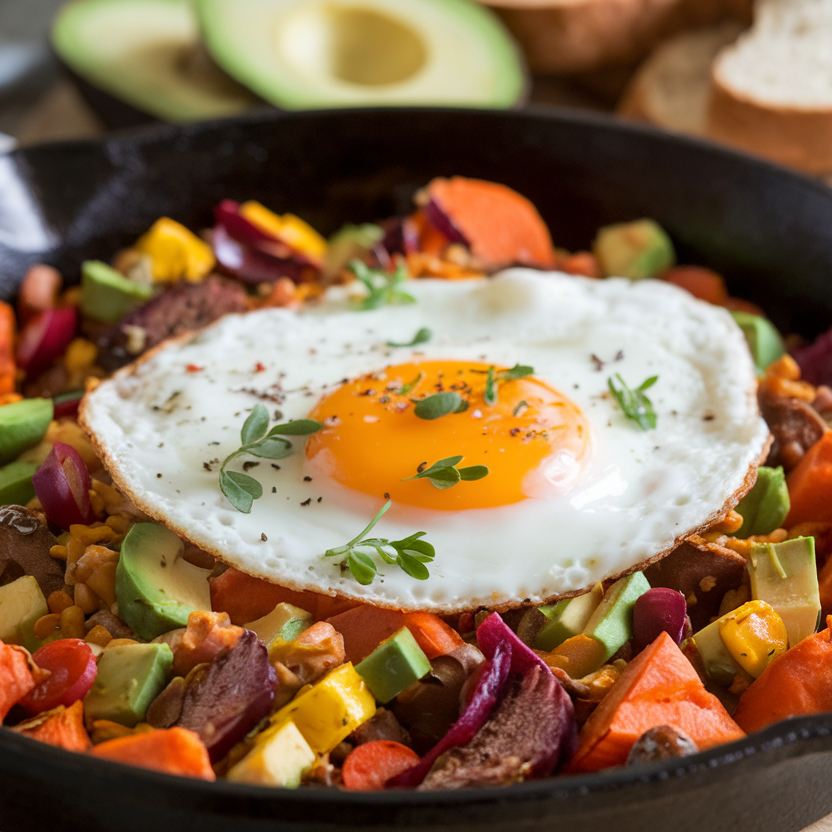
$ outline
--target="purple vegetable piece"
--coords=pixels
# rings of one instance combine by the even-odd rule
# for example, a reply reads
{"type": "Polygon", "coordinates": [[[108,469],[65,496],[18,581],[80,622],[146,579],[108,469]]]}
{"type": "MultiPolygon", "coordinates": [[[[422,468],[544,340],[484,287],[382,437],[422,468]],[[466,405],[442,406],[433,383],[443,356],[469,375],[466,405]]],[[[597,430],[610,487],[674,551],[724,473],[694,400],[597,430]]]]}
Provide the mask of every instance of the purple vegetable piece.
{"type": "Polygon", "coordinates": [[[91,481],[87,467],[80,455],[72,446],[57,441],[44,461],[31,478],[37,496],[49,521],[67,531],[73,523],[86,525],[94,522],[95,518],[89,495],[91,481]]]}
{"type": "Polygon", "coordinates": [[[276,282],[280,277],[288,277],[297,283],[304,281],[304,271],[309,265],[295,258],[280,258],[272,256],[252,247],[247,246],[234,239],[223,225],[218,225],[213,229],[212,240],[214,252],[218,262],[226,271],[245,283],[251,285],[276,282]]]}
{"type": "Polygon", "coordinates": [[[815,386],[826,385],[832,385],[832,328],[818,337],[813,344],[793,351],[793,355],[801,370],[801,375],[804,380],[815,386]]]}
{"type": "Polygon", "coordinates": [[[413,767],[389,780],[386,785],[390,787],[414,787],[420,784],[439,756],[451,749],[470,741],[487,720],[495,706],[508,678],[511,661],[510,647],[507,643],[498,646],[489,661],[485,663],[484,670],[477,683],[469,704],[442,740],[413,767]]]}
{"type": "Polygon", "coordinates": [[[254,632],[246,630],[236,645],[211,664],[204,673],[189,684],[185,694],[181,715],[176,725],[195,731],[206,745],[212,763],[222,759],[234,745],[242,740],[248,732],[271,712],[277,681],[275,672],[269,663],[267,649],[254,632]]]}
{"type": "Polygon", "coordinates": [[[431,199],[425,207],[425,214],[430,223],[452,243],[460,243],[466,246],[470,245],[469,241],[459,229],[454,224],[452,219],[436,201],[431,199]]]}
{"type": "Polygon", "coordinates": [[[469,704],[442,740],[413,767],[388,781],[387,786],[406,787],[418,786],[441,755],[472,740],[488,720],[505,691],[511,676],[540,675],[534,668],[539,668],[554,684],[543,683],[546,694],[552,697],[552,708],[559,716],[551,727],[553,734],[549,753],[535,758],[533,771],[550,773],[559,763],[568,762],[577,747],[577,728],[571,699],[554,679],[546,663],[521,641],[497,613],[493,613],[477,628],[477,642],[487,660],[469,704]]]}
{"type": "Polygon", "coordinates": [[[656,587],[648,590],[636,600],[633,612],[633,633],[636,652],[639,652],[650,644],[663,632],[667,632],[677,645],[681,643],[687,612],[687,604],[681,592],[666,587],[656,587]]]}
{"type": "Polygon", "coordinates": [[[406,254],[418,251],[419,245],[418,233],[412,221],[406,218],[395,218],[384,222],[380,224],[386,233],[377,245],[386,251],[389,258],[396,254],[406,254]]]}

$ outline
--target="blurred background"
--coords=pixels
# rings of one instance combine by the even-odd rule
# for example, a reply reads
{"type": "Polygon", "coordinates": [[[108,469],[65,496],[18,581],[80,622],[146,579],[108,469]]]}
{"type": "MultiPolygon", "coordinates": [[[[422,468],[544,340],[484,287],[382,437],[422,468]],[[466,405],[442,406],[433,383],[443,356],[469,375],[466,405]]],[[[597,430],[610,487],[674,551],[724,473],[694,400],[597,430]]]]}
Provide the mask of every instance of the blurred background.
{"type": "Polygon", "coordinates": [[[798,101],[802,73],[815,73],[810,58],[832,42],[832,0],[753,0],[315,0],[1,0],[0,15],[0,148],[51,140],[90,136],[151,121],[187,122],[276,107],[288,109],[406,104],[520,108],[530,103],[595,110],[725,142],[829,180],[832,167],[832,129],[832,88],[821,91],[817,101],[798,101]],[[799,56],[785,78],[772,77],[771,67],[756,73],[754,49],[764,56],[757,29],[773,30],[781,54],[799,56]],[[729,76],[724,68],[729,61],[752,68],[729,76]],[[784,97],[802,112],[783,113],[784,97]],[[801,125],[803,116],[814,120],[811,127],[801,125]]]}

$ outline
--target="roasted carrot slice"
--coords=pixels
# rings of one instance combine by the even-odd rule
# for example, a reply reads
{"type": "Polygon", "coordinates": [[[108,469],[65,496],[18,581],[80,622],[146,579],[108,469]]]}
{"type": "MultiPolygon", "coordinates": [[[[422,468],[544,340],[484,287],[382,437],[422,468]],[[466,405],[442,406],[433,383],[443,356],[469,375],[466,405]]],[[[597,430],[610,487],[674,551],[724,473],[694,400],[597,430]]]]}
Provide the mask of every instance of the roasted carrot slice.
{"type": "Polygon", "coordinates": [[[629,664],[585,724],[579,738],[579,747],[569,769],[574,772],[594,771],[624,763],[633,744],[648,729],[662,725],[671,725],[689,735],[701,749],[742,738],[744,732],[729,715],[716,697],[706,691],[695,670],[667,633],[663,633],[629,664]]]}
{"type": "Polygon", "coordinates": [[[175,727],[169,729],[149,731],[106,741],[93,748],[90,753],[97,757],[175,775],[191,777],[211,781],[216,780],[205,746],[196,733],[183,728],[175,727]]]}
{"type": "Polygon", "coordinates": [[[807,452],[786,478],[791,504],[791,508],[785,522],[786,528],[805,522],[832,522],[832,431],[827,431],[807,452]]]}
{"type": "Polygon", "coordinates": [[[46,711],[31,719],[14,727],[13,730],[48,744],[79,752],[86,751],[91,745],[91,741],[84,724],[84,713],[82,700],[78,700],[68,707],[60,706],[50,711],[46,711]]]}
{"type": "Polygon", "coordinates": [[[433,179],[427,186],[426,191],[428,196],[468,242],[472,253],[490,270],[515,264],[546,268],[554,267],[556,258],[548,228],[536,209],[528,199],[505,185],[476,179],[453,177],[433,179]]]}
{"type": "Polygon", "coordinates": [[[0,395],[14,392],[15,388],[16,364],[14,356],[15,350],[16,323],[14,309],[8,304],[0,301],[0,395]]]}
{"type": "Polygon", "coordinates": [[[828,618],[827,629],[806,638],[772,661],[763,672],[742,695],[734,716],[737,723],[749,734],[788,717],[832,711],[832,618],[828,618]]]}
{"type": "Polygon", "coordinates": [[[361,605],[326,619],[343,636],[346,659],[355,665],[368,656],[381,642],[393,635],[404,626],[405,615],[401,611],[385,609],[366,605],[361,605]]]}
{"type": "Polygon", "coordinates": [[[35,683],[25,651],[21,648],[10,646],[0,642],[0,724],[4,719],[11,707],[34,688],[35,683]]]}
{"type": "Polygon", "coordinates": [[[343,784],[346,789],[365,791],[383,789],[387,781],[398,774],[410,768],[419,761],[419,756],[412,750],[406,746],[397,742],[388,740],[377,740],[358,745],[347,757],[342,767],[343,784]]]}
{"type": "Polygon", "coordinates": [[[316,613],[318,594],[311,592],[295,591],[247,574],[234,568],[229,568],[211,582],[211,601],[213,610],[228,613],[232,624],[240,626],[258,619],[270,613],[278,603],[286,602],[314,614],[316,613]]]}
{"type": "Polygon", "coordinates": [[[404,615],[404,624],[411,632],[419,646],[429,660],[452,652],[463,644],[463,640],[461,636],[439,617],[431,613],[417,612],[404,615]]]}
{"type": "Polygon", "coordinates": [[[729,298],[724,279],[719,274],[703,267],[695,266],[678,266],[670,269],[662,275],[663,279],[686,290],[695,297],[715,305],[724,305],[729,298]]]}

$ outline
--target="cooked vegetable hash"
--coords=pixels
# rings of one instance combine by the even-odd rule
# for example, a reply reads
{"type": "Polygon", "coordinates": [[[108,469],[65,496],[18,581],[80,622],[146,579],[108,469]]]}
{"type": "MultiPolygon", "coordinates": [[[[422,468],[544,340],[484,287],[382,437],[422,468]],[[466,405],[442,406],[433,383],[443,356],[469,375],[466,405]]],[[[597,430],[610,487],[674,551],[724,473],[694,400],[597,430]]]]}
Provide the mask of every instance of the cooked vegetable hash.
{"type": "MultiPolygon", "coordinates": [[[[832,330],[810,345],[793,334],[784,340],[759,307],[728,295],[722,276],[697,265],[677,265],[668,234],[648,218],[601,228],[588,252],[553,247],[549,231],[532,204],[506,186],[458,177],[434,180],[416,195],[411,215],[344,228],[327,241],[298,216],[276,214],[257,202],[221,202],[212,229],[190,230],[165,216],[111,261],[84,262],[79,285],[71,285],[49,265],[36,265],[24,276],[15,305],[0,302],[0,719],[7,730],[80,753],[182,776],[291,788],[310,783],[351,790],[449,789],[584,772],[695,754],[787,718],[832,710],[832,629],[819,629],[832,607],[832,330]],[[334,397],[309,402],[304,418],[284,417],[282,391],[252,391],[224,450],[201,464],[223,516],[248,517],[268,498],[274,473],[325,448],[331,459],[341,451],[326,444],[333,428],[353,429],[337,401],[356,402],[358,428],[379,421],[374,408],[408,415],[417,466],[385,481],[341,481],[378,499],[373,509],[316,555],[334,577],[329,585],[284,586],[235,565],[234,553],[179,537],[121,482],[99,439],[78,424],[91,422],[83,397],[120,369],[189,343],[187,335],[225,317],[267,309],[309,309],[335,293],[360,328],[362,312],[420,304],[422,278],[482,284],[512,266],[564,273],[587,285],[610,277],[675,284],[669,295],[720,307],[733,337],[742,331],[758,407],[771,436],[739,468],[739,479],[708,519],[650,556],[533,604],[528,598],[444,609],[417,602],[370,604],[366,593],[391,585],[438,587],[452,557],[437,536],[416,526],[400,536],[387,527],[399,504],[456,512],[530,499],[499,458],[482,456],[452,428],[449,450],[419,445],[421,435],[455,419],[522,420],[508,433],[526,448],[573,430],[572,460],[589,453],[582,410],[542,381],[533,364],[419,360],[436,336],[429,321],[382,344],[387,351],[409,348],[417,357],[388,385],[381,376],[343,379],[334,397]],[[564,416],[544,424],[542,399],[564,416]]],[[[672,416],[665,404],[662,373],[628,377],[621,353],[585,355],[586,372],[601,375],[603,418],[633,436],[655,437],[672,416]]],[[[350,470],[386,465],[358,442],[345,443],[350,470]]],[[[296,509],[335,517],[321,491],[296,509]]],[[[197,378],[206,368],[196,357],[181,370],[197,378]]],[[[705,412],[700,420],[708,432],[721,414],[705,412]]],[[[561,579],[582,582],[568,568],[561,579]]]]}

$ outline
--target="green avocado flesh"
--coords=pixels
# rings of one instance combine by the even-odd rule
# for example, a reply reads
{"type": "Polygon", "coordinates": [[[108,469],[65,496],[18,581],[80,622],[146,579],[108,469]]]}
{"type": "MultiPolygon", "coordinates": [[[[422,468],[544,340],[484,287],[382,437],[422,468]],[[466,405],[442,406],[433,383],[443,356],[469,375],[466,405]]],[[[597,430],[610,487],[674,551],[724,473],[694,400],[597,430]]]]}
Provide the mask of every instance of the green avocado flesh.
{"type": "Polygon", "coordinates": [[[198,29],[190,0],[73,0],[61,9],[53,24],[52,44],[60,59],[79,76],[94,86],[157,118],[174,122],[183,122],[234,115],[248,109],[257,99],[220,71],[207,56],[200,44],[198,29]]]}
{"type": "Polygon", "coordinates": [[[171,630],[186,626],[189,614],[195,610],[211,610],[208,576],[211,570],[200,569],[184,560],[182,543],[177,536],[162,526],[151,523],[138,523],[131,528],[123,541],[116,574],[116,595],[120,616],[140,638],[150,640],[171,630]]]}
{"type": "Polygon", "coordinates": [[[197,10],[204,41],[209,53],[223,70],[266,100],[284,109],[309,109],[336,106],[401,105],[445,105],[510,107],[524,97],[527,82],[525,68],[514,42],[492,12],[466,0],[308,0],[198,0],[197,10]]]}

